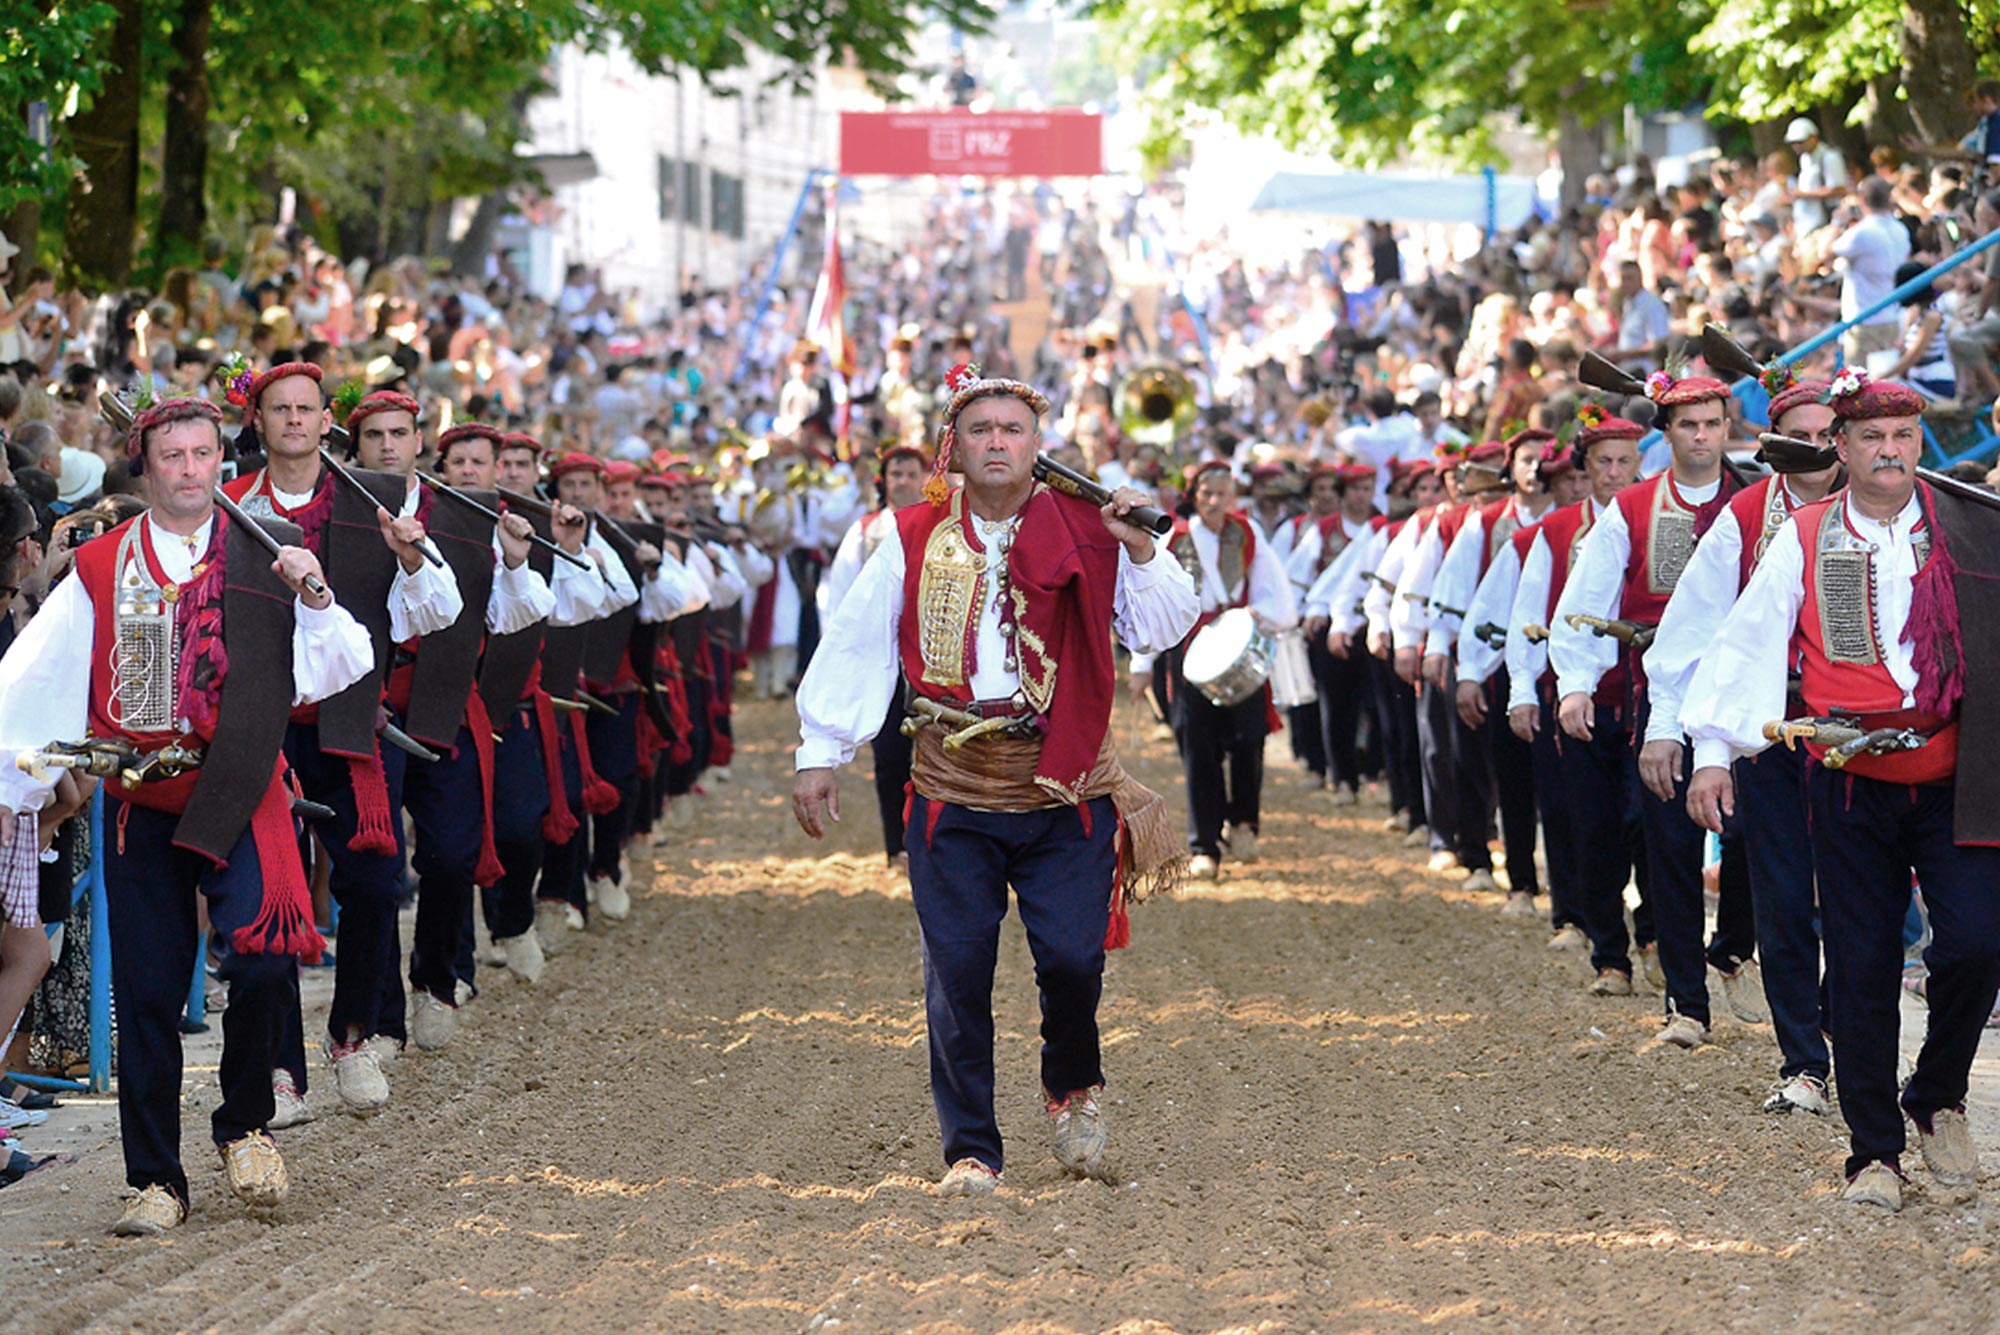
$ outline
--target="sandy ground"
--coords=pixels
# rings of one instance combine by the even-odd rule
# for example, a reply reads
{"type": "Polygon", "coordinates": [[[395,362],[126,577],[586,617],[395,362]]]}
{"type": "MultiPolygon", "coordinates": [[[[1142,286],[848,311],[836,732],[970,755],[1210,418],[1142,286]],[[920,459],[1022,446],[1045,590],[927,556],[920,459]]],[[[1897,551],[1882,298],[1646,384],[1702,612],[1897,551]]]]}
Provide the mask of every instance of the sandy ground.
{"type": "MultiPolygon", "coordinates": [[[[295,1186],[284,1224],[255,1223],[227,1195],[204,1137],[213,1070],[191,1069],[187,1145],[197,1212],[168,1240],[109,1240],[122,1174],[110,1107],[82,1100],[57,1115],[80,1159],[0,1193],[0,1327],[14,1331],[423,1332],[1118,1332],[1122,1335],[1332,1331],[1964,1331],[2000,1329],[1992,1193],[1957,1199],[1924,1185],[1896,1218],[1843,1206],[1834,1198],[1842,1141],[1839,1123],[1756,1112],[1776,1062],[1768,1029],[1722,1023],[1712,1045],[1690,1054],[1654,1046],[1658,998],[1589,999],[1581,957],[1550,955],[1538,926],[1504,920],[1380,832],[1377,805],[1330,814],[1272,748],[1263,863],[1135,915],[1135,948],[1112,957],[1104,1012],[1113,1180],[1067,1181],[1049,1158],[1036,1088],[1034,995],[1026,947],[1010,917],[996,994],[1007,1183],[988,1201],[940,1201],[927,1192],[940,1167],[926,1079],[915,924],[902,886],[883,872],[866,778],[848,776],[846,820],[828,846],[811,846],[788,817],[790,715],[769,704],[749,708],[734,783],[718,786],[691,835],[663,856],[629,923],[576,940],[537,990],[490,978],[450,1052],[400,1062],[390,1109],[365,1122],[334,1114],[282,1136],[295,1186]]],[[[1171,752],[1147,741],[1136,768],[1172,792],[1171,752]]]]}

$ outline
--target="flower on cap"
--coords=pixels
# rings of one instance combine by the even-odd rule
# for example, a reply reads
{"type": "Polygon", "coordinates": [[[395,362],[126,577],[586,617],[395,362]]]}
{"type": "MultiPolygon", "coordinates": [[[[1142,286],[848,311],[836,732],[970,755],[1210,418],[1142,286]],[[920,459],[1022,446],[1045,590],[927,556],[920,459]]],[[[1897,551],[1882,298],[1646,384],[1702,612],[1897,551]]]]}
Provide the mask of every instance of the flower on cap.
{"type": "Polygon", "coordinates": [[[1653,372],[1646,377],[1644,383],[1646,397],[1656,402],[1674,387],[1676,382],[1675,377],[1663,370],[1653,372]]]}
{"type": "Polygon", "coordinates": [[[1854,366],[1848,366],[1837,374],[1830,383],[1829,392],[1832,398],[1843,398],[1858,392],[1867,382],[1864,373],[1854,366]]]}
{"type": "Polygon", "coordinates": [[[1577,408],[1576,421],[1584,428],[1591,428],[1599,425],[1609,419],[1610,415],[1607,409],[1600,403],[1586,403],[1577,408]]]}
{"type": "Polygon", "coordinates": [[[1758,377],[1759,384],[1769,394],[1775,396],[1791,386],[1796,380],[1796,373],[1792,366],[1788,364],[1773,362],[1765,367],[1758,377]]]}
{"type": "Polygon", "coordinates": [[[966,362],[957,364],[946,373],[944,380],[945,387],[955,394],[969,387],[981,378],[981,370],[976,363],[966,362]]]}
{"type": "Polygon", "coordinates": [[[240,350],[230,353],[218,366],[214,374],[222,381],[225,391],[225,399],[230,405],[240,408],[247,405],[249,390],[255,374],[247,357],[240,350]]]}

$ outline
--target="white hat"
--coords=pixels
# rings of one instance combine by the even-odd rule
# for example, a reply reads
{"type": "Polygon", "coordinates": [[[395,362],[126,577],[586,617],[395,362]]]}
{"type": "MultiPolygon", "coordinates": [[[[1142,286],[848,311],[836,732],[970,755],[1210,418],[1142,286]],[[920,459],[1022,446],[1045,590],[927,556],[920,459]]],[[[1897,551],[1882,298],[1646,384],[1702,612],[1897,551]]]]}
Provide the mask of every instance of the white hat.
{"type": "Polygon", "coordinates": [[[1819,131],[1814,121],[1805,117],[1794,118],[1787,128],[1785,138],[1787,144],[1799,143],[1811,138],[1819,138],[1819,131]]]}
{"type": "Polygon", "coordinates": [[[4,232],[0,232],[0,263],[8,260],[19,254],[19,247],[13,243],[5,236],[4,232]]]}
{"type": "Polygon", "coordinates": [[[58,482],[58,499],[65,504],[76,504],[100,489],[106,473],[106,462],[94,452],[64,446],[60,452],[61,466],[58,482]]]}

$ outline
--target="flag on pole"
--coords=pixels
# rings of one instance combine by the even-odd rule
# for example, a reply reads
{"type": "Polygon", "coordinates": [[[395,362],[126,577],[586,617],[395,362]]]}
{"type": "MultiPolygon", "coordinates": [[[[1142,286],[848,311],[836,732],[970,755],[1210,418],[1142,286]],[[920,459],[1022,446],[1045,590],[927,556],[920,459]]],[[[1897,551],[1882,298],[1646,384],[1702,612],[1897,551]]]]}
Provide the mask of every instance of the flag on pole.
{"type": "Polygon", "coordinates": [[[839,180],[836,176],[829,185],[825,218],[825,242],[822,268],[815,289],[808,315],[807,338],[821,349],[828,363],[829,381],[834,399],[836,436],[844,453],[849,434],[849,408],[846,379],[855,372],[854,351],[844,329],[845,283],[840,251],[837,207],[839,180]]]}

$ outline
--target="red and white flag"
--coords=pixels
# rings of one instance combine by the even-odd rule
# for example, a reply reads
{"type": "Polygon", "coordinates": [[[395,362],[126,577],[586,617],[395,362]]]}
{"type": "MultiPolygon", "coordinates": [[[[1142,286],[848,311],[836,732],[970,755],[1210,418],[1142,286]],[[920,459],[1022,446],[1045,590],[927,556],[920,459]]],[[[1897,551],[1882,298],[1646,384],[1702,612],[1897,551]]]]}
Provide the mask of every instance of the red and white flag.
{"type": "Polygon", "coordinates": [[[854,351],[844,328],[845,283],[840,251],[837,205],[839,184],[837,177],[828,187],[823,263],[809,311],[806,337],[820,348],[826,359],[835,406],[836,438],[844,443],[848,439],[849,411],[847,380],[855,371],[854,351]]]}

